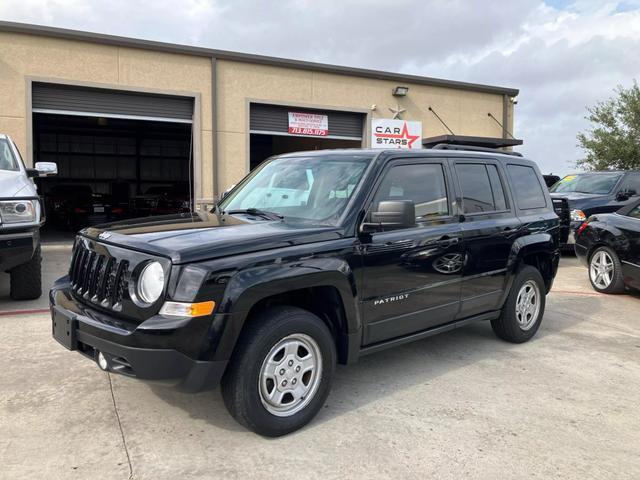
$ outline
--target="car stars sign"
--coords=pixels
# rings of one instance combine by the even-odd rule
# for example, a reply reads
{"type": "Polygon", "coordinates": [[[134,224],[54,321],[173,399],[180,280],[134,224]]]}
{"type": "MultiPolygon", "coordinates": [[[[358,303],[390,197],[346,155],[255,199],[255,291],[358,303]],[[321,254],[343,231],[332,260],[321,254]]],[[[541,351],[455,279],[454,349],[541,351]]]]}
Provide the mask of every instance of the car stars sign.
{"type": "Polygon", "coordinates": [[[297,112],[288,112],[288,130],[289,134],[298,135],[321,136],[328,136],[328,116],[326,115],[297,112]]]}
{"type": "Polygon", "coordinates": [[[389,148],[412,149],[418,149],[422,148],[422,123],[418,121],[392,120],[387,119],[372,119],[372,129],[371,144],[372,148],[389,148]]]}

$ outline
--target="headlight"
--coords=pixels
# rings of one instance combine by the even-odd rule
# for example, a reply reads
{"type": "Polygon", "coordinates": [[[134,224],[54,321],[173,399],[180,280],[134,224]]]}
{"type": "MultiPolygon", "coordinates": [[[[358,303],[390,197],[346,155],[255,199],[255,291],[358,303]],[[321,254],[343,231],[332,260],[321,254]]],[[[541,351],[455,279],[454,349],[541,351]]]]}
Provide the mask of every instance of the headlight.
{"type": "Polygon", "coordinates": [[[573,210],[572,210],[570,214],[571,218],[571,221],[580,222],[584,221],[586,218],[586,216],[584,212],[580,210],[575,209],[573,210]]]}
{"type": "Polygon", "coordinates": [[[140,299],[145,302],[151,304],[158,300],[163,291],[165,282],[164,270],[159,262],[154,261],[147,264],[143,269],[139,277],[137,284],[137,293],[140,299]]]}
{"type": "Polygon", "coordinates": [[[2,223],[11,223],[32,222],[36,220],[36,211],[34,203],[32,200],[21,200],[17,201],[0,201],[0,219],[2,223]]]}

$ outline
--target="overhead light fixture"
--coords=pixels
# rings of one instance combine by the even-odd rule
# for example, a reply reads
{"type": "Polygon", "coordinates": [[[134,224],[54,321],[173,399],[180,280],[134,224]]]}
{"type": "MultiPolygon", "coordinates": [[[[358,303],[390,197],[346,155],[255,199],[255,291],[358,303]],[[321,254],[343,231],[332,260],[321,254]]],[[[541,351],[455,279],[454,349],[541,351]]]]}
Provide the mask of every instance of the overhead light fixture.
{"type": "Polygon", "coordinates": [[[406,96],[408,92],[409,88],[410,87],[402,86],[397,86],[393,88],[392,92],[393,96],[406,96]]]}

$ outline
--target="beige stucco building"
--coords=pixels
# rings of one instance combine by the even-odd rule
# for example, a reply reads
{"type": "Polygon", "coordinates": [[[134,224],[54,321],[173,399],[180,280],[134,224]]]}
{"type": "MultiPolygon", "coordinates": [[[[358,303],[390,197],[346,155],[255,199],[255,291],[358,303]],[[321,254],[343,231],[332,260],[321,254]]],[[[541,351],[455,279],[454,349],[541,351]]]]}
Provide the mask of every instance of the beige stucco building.
{"type": "Polygon", "coordinates": [[[12,135],[29,165],[36,160],[57,160],[61,172],[57,181],[89,182],[105,193],[139,194],[151,185],[192,178],[196,204],[211,203],[220,193],[243,177],[251,167],[270,154],[301,149],[371,146],[371,123],[380,118],[391,119],[398,109],[402,120],[421,122],[422,141],[445,135],[482,137],[497,145],[513,145],[513,98],[519,93],[515,89],[473,84],[190,47],[88,33],[4,22],[0,24],[0,132],[12,135]],[[292,134],[286,117],[289,112],[314,113],[316,121],[328,121],[328,128],[320,135],[292,134]],[[405,95],[392,94],[397,86],[409,87],[405,95]],[[138,185],[129,191],[122,184],[138,185]]]}

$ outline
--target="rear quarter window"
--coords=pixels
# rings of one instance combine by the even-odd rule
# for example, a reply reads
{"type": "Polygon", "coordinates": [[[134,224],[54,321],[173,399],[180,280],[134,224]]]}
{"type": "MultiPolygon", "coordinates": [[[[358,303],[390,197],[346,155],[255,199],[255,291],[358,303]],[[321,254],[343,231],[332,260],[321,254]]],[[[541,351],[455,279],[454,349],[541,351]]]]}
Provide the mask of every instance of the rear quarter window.
{"type": "Polygon", "coordinates": [[[521,165],[509,164],[507,167],[512,184],[512,191],[514,192],[517,204],[520,210],[524,210],[540,208],[544,208],[547,204],[544,192],[538,176],[532,167],[521,165]]]}

